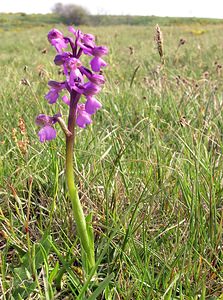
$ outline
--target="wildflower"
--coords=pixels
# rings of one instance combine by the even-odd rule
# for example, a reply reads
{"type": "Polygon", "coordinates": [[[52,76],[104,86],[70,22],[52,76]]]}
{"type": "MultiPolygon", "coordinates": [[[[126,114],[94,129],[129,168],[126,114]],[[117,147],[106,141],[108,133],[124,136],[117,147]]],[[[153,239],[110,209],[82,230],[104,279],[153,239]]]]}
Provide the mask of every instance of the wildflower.
{"type": "Polygon", "coordinates": [[[95,41],[95,37],[91,34],[85,34],[82,36],[82,40],[83,44],[89,47],[93,47],[95,46],[94,39],[95,41]]]}
{"type": "Polygon", "coordinates": [[[86,54],[90,55],[92,48],[96,47],[95,46],[95,39],[94,35],[90,34],[85,34],[78,30],[77,31],[71,26],[67,29],[74,34],[76,38],[76,42],[79,47],[83,50],[84,54],[86,54]]]}
{"type": "Polygon", "coordinates": [[[67,42],[64,38],[62,33],[58,30],[56,29],[52,29],[48,34],[48,39],[51,44],[51,45],[55,47],[58,53],[61,53],[63,49],[67,47],[67,42]]]}
{"type": "Polygon", "coordinates": [[[65,96],[62,96],[62,100],[65,104],[70,105],[70,100],[67,95],[63,95],[65,96]]]}
{"type": "Polygon", "coordinates": [[[77,230],[83,251],[85,259],[84,263],[86,275],[96,269],[94,250],[94,245],[92,235],[91,227],[86,221],[78,194],[78,189],[75,184],[74,180],[73,165],[73,156],[75,136],[75,124],[81,128],[85,128],[92,123],[92,115],[103,106],[94,96],[99,93],[105,81],[103,75],[93,72],[100,72],[101,67],[108,65],[101,57],[108,53],[108,49],[103,46],[96,46],[94,36],[90,34],[83,34],[80,30],[76,30],[72,27],[69,27],[69,31],[73,34],[74,37],[64,37],[62,33],[56,29],[52,29],[48,34],[48,39],[52,46],[54,46],[57,52],[54,63],[64,70],[60,73],[65,75],[65,79],[62,83],[52,80],[48,82],[50,89],[45,97],[50,104],[55,104],[60,96],[61,91],[65,92],[61,98],[63,102],[67,104],[69,108],[68,121],[68,126],[59,113],[51,117],[41,113],[36,119],[36,124],[41,127],[38,133],[40,142],[50,141],[56,137],[56,131],[53,126],[58,122],[65,134],[66,138],[66,179],[68,189],[72,203],[72,208],[76,224],[77,230]],[[82,65],[81,58],[82,54],[94,56],[90,63],[92,71],[82,65]],[[86,103],[79,103],[84,96],[86,103]],[[63,51],[70,45],[70,51],[63,51]]]}
{"type": "Polygon", "coordinates": [[[53,127],[53,125],[57,122],[57,118],[62,115],[58,114],[57,114],[52,117],[48,116],[44,114],[41,114],[36,117],[36,123],[37,125],[42,127],[38,133],[39,139],[41,143],[46,142],[44,141],[49,141],[56,138],[56,131],[53,127]]]}
{"type": "Polygon", "coordinates": [[[84,93],[85,96],[92,96],[99,93],[101,89],[101,87],[100,86],[95,84],[91,82],[88,82],[83,85],[84,89],[83,93],[84,93]]]}
{"type": "Polygon", "coordinates": [[[84,128],[86,128],[86,125],[88,125],[92,123],[91,116],[91,115],[87,113],[85,109],[85,105],[83,104],[79,104],[77,108],[77,114],[76,123],[79,127],[84,128]]]}
{"type": "Polygon", "coordinates": [[[96,113],[96,111],[102,107],[102,104],[95,98],[91,96],[88,96],[87,99],[85,106],[85,109],[87,113],[91,115],[92,114],[96,113]]]}
{"type": "Polygon", "coordinates": [[[73,57],[65,59],[65,63],[64,61],[66,67],[69,71],[78,70],[78,68],[82,65],[79,59],[73,57]]]}
{"type": "Polygon", "coordinates": [[[54,63],[57,65],[63,65],[66,61],[68,59],[72,56],[72,54],[68,52],[64,52],[64,53],[59,54],[55,56],[54,63]]]}
{"type": "Polygon", "coordinates": [[[53,89],[53,88],[45,95],[45,99],[47,99],[49,104],[52,104],[56,102],[59,97],[59,94],[57,89],[53,89]]]}
{"type": "Polygon", "coordinates": [[[91,67],[93,71],[98,72],[100,71],[101,67],[103,67],[107,66],[107,63],[100,57],[108,54],[108,50],[107,47],[101,46],[97,47],[94,47],[92,51],[92,54],[94,57],[90,62],[91,67]]]}
{"type": "Polygon", "coordinates": [[[47,36],[50,43],[53,41],[51,40],[58,39],[63,39],[63,35],[60,31],[56,29],[52,29],[48,34],[47,36]]]}
{"type": "Polygon", "coordinates": [[[62,83],[54,81],[49,81],[48,84],[51,88],[49,92],[45,95],[45,99],[47,99],[49,104],[51,104],[56,103],[56,102],[59,97],[59,93],[64,87],[65,89],[65,84],[64,82],[62,83]]]}
{"type": "Polygon", "coordinates": [[[91,82],[97,85],[103,85],[105,82],[104,76],[100,74],[92,74],[92,75],[89,79],[91,82]]]}

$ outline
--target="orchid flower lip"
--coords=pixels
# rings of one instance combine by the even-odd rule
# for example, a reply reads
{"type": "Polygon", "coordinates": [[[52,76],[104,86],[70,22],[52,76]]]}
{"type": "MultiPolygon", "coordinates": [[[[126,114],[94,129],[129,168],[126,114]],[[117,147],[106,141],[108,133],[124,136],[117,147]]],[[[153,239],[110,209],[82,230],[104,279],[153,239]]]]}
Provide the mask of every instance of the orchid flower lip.
{"type": "Polygon", "coordinates": [[[58,98],[59,98],[59,94],[57,89],[53,88],[51,88],[51,90],[45,95],[45,99],[47,100],[49,104],[53,104],[56,103],[58,98]]]}
{"type": "Polygon", "coordinates": [[[41,143],[44,143],[45,141],[49,141],[56,138],[56,130],[52,127],[48,125],[47,125],[43,127],[42,127],[38,133],[39,139],[41,143]]]}
{"type": "Polygon", "coordinates": [[[95,56],[91,61],[90,63],[92,70],[96,72],[100,72],[101,71],[101,67],[106,67],[107,65],[107,64],[101,57],[97,56],[95,56]]]}
{"type": "Polygon", "coordinates": [[[83,104],[79,104],[77,107],[77,113],[76,124],[81,128],[86,128],[86,125],[88,125],[92,123],[91,116],[90,114],[86,112],[85,107],[85,105],[83,104]]]}
{"type": "Polygon", "coordinates": [[[87,100],[85,104],[85,110],[88,114],[92,115],[93,114],[102,107],[102,104],[95,98],[91,96],[86,98],[88,99],[87,100]]]}
{"type": "Polygon", "coordinates": [[[53,127],[53,126],[57,121],[58,123],[58,119],[61,118],[61,113],[58,113],[53,116],[52,117],[44,114],[41,114],[37,116],[35,121],[38,126],[43,127],[39,130],[38,134],[40,142],[43,143],[46,141],[49,141],[56,138],[56,131],[53,127]]]}

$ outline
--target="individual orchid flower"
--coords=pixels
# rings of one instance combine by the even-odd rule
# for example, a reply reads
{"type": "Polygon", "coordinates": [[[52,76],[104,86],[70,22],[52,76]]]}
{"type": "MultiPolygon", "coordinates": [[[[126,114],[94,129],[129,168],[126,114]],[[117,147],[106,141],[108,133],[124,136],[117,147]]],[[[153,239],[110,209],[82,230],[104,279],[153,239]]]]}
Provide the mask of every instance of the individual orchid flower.
{"type": "Polygon", "coordinates": [[[85,105],[83,104],[79,104],[77,107],[77,113],[76,124],[81,128],[86,128],[86,125],[88,125],[92,123],[91,116],[90,114],[86,112],[85,107],[85,105]]]}
{"type": "Polygon", "coordinates": [[[56,138],[56,131],[53,127],[53,126],[58,120],[56,119],[62,115],[58,113],[59,114],[54,115],[53,117],[45,115],[46,114],[41,114],[36,117],[36,123],[37,125],[42,127],[38,133],[39,139],[41,143],[44,143],[45,141],[49,141],[56,138]]]}
{"type": "Polygon", "coordinates": [[[65,88],[65,84],[64,82],[60,83],[55,81],[49,81],[48,84],[50,87],[51,88],[49,92],[45,95],[45,99],[49,101],[48,102],[49,104],[53,104],[56,103],[58,98],[59,98],[59,94],[61,90],[65,88]]]}
{"type": "Polygon", "coordinates": [[[101,57],[108,54],[108,50],[107,47],[101,46],[97,47],[94,47],[92,51],[92,54],[94,57],[90,62],[91,67],[93,71],[98,72],[102,69],[100,68],[103,67],[107,66],[107,64],[101,57]]]}
{"type": "Polygon", "coordinates": [[[45,99],[47,99],[49,104],[57,103],[56,102],[59,97],[59,94],[57,89],[51,88],[53,89],[49,89],[51,90],[45,95],[45,99]]]}
{"type": "Polygon", "coordinates": [[[95,84],[91,82],[88,82],[84,84],[83,87],[84,88],[83,93],[86,96],[92,96],[99,93],[101,89],[101,87],[100,86],[95,84]]]}
{"type": "Polygon", "coordinates": [[[50,42],[51,44],[52,40],[57,39],[62,39],[64,38],[62,33],[58,30],[54,28],[55,29],[53,29],[48,33],[47,37],[49,42],[50,42]]]}
{"type": "Polygon", "coordinates": [[[51,44],[51,45],[55,47],[58,53],[62,53],[63,49],[67,47],[67,43],[66,39],[64,39],[63,35],[60,31],[56,29],[52,29],[48,34],[48,39],[51,44]]]}
{"type": "Polygon", "coordinates": [[[102,106],[102,105],[96,98],[92,96],[88,96],[87,99],[86,103],[85,104],[85,110],[88,114],[92,115],[90,114],[95,114],[97,110],[101,108],[102,106]]]}

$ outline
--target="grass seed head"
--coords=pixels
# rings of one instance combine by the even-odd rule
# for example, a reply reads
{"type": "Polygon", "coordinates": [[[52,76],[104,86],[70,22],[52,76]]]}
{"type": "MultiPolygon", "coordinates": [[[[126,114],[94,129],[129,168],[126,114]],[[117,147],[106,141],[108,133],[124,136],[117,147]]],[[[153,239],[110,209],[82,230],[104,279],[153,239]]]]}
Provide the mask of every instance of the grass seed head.
{"type": "Polygon", "coordinates": [[[24,141],[19,140],[17,143],[17,145],[19,149],[22,153],[24,155],[26,155],[28,151],[28,147],[27,149],[28,144],[26,140],[24,141]]]}
{"type": "Polygon", "coordinates": [[[23,135],[26,135],[27,134],[25,122],[23,118],[21,117],[20,116],[18,125],[20,129],[20,133],[23,135]]]}
{"type": "Polygon", "coordinates": [[[178,48],[179,47],[185,44],[186,42],[186,40],[182,38],[179,40],[178,48]]]}
{"type": "Polygon", "coordinates": [[[157,23],[155,30],[155,37],[154,37],[157,47],[158,52],[162,63],[163,65],[165,61],[164,58],[164,53],[163,36],[161,30],[158,24],[157,23]]]}
{"type": "Polygon", "coordinates": [[[21,78],[20,84],[28,86],[31,86],[29,81],[27,80],[29,79],[24,78],[22,80],[21,78]]]}

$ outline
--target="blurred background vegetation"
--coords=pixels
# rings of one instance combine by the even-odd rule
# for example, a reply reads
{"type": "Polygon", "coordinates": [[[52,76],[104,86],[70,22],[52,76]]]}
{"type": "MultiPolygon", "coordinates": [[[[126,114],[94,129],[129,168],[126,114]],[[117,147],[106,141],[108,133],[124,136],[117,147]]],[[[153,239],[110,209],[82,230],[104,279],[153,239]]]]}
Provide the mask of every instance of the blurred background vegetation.
{"type": "Polygon", "coordinates": [[[154,25],[158,23],[162,26],[166,26],[173,25],[177,26],[191,24],[198,24],[202,25],[215,24],[222,24],[223,20],[221,19],[195,18],[196,17],[188,18],[168,17],[146,16],[115,15],[91,15],[89,11],[85,8],[81,6],[72,4],[67,4],[57,3],[53,8],[51,14],[27,14],[23,12],[17,13],[0,13],[0,30],[9,30],[14,27],[19,28],[28,28],[34,26],[43,26],[46,24],[73,24],[77,26],[81,25],[98,26],[125,25],[154,25]]]}

